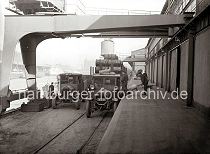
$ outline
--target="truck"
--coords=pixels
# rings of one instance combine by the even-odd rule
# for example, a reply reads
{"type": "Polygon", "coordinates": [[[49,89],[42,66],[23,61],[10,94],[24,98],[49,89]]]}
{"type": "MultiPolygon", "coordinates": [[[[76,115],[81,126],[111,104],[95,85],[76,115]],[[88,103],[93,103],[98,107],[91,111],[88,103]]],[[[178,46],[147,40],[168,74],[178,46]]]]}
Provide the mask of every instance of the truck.
{"type": "Polygon", "coordinates": [[[103,55],[104,59],[97,59],[96,62],[95,73],[92,77],[92,82],[89,86],[88,90],[91,91],[91,97],[88,98],[86,105],[86,114],[87,118],[90,118],[92,113],[95,111],[100,110],[111,110],[116,111],[118,105],[121,100],[120,97],[122,96],[121,87],[121,75],[122,71],[126,71],[126,69],[123,65],[122,61],[118,59],[117,55],[113,54],[105,54],[107,55],[103,55]]]}

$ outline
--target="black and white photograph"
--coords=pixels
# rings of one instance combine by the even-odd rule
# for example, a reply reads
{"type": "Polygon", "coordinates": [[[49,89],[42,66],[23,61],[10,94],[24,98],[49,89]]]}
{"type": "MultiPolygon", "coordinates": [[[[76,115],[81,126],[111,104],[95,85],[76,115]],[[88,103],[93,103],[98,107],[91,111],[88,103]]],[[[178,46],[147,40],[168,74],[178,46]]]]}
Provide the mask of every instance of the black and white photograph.
{"type": "Polygon", "coordinates": [[[210,153],[210,0],[0,0],[0,154],[205,154],[210,153]]]}

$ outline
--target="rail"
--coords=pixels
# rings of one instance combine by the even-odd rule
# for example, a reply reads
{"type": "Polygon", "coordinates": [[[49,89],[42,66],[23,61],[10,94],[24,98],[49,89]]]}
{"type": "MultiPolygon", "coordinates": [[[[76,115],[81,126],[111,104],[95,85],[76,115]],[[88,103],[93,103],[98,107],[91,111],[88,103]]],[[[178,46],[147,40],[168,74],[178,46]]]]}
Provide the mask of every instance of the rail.
{"type": "MultiPolygon", "coordinates": [[[[69,129],[76,123],[80,120],[81,120],[84,115],[85,117],[85,113],[87,112],[85,112],[83,113],[72,122],[71,122],[59,132],[47,142],[44,144],[40,146],[40,147],[33,151],[31,151],[31,153],[36,154],[38,153],[47,146],[53,141],[56,139],[68,129],[69,129]]],[[[78,149],[76,153],[79,154],[81,154],[83,149],[84,149],[84,148],[90,141],[97,130],[102,123],[105,118],[106,118],[107,114],[107,112],[105,112],[102,117],[100,121],[99,121],[97,125],[90,134],[88,138],[86,139],[88,140],[85,140],[81,147],[78,149]]]]}

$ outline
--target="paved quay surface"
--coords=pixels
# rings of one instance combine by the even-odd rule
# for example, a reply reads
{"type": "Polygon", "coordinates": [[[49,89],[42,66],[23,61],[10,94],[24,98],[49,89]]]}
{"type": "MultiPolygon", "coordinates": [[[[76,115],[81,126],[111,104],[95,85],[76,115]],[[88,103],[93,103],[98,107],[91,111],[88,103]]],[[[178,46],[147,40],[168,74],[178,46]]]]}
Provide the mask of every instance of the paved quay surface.
{"type": "Polygon", "coordinates": [[[154,99],[150,99],[143,100],[138,97],[138,99],[130,100],[126,99],[122,100],[115,113],[97,149],[97,153],[101,154],[114,153],[156,153],[210,153],[210,121],[201,116],[194,108],[190,108],[186,107],[185,103],[181,101],[177,100],[169,100],[167,94],[167,99],[163,100],[163,99],[156,100],[154,99]]]}

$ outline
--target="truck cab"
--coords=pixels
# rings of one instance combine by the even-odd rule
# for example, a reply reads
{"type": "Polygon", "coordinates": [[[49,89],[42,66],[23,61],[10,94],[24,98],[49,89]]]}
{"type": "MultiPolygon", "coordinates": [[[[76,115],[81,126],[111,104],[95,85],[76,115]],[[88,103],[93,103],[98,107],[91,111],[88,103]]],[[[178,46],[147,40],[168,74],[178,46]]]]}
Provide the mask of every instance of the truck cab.
{"type": "Polygon", "coordinates": [[[121,88],[120,75],[118,74],[106,74],[108,75],[102,74],[95,74],[92,79],[92,83],[89,87],[89,91],[91,91],[91,95],[92,94],[89,100],[87,100],[86,109],[86,116],[89,118],[94,111],[99,110],[111,110],[115,111],[120,101],[119,94],[121,88]]]}

